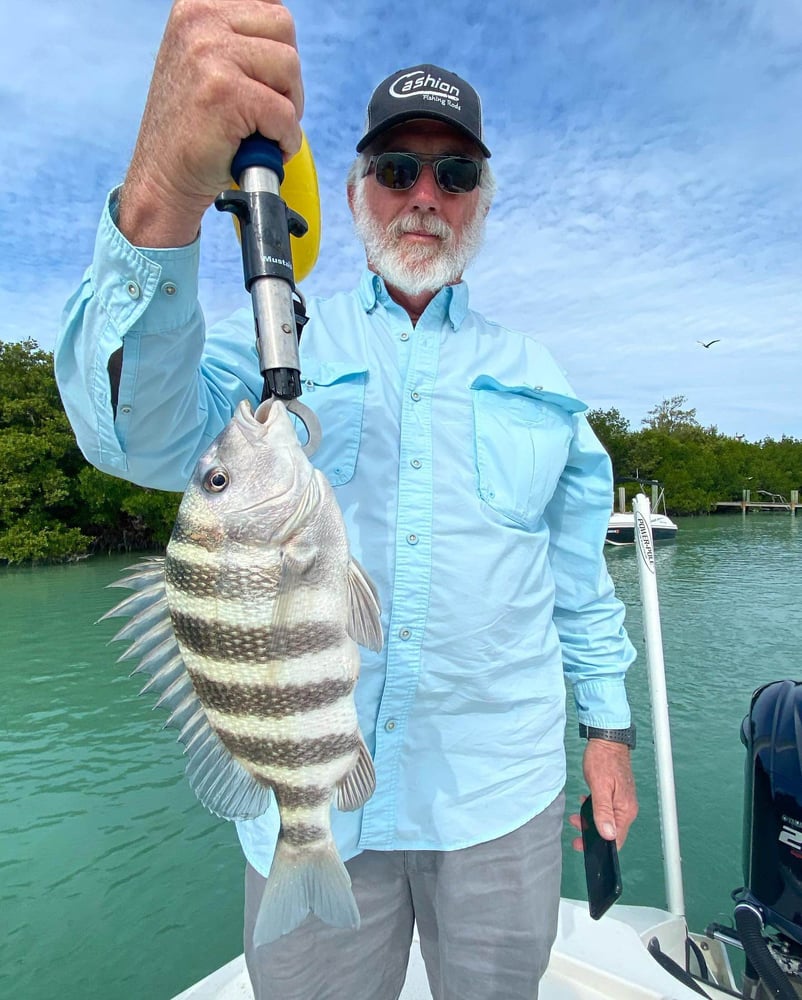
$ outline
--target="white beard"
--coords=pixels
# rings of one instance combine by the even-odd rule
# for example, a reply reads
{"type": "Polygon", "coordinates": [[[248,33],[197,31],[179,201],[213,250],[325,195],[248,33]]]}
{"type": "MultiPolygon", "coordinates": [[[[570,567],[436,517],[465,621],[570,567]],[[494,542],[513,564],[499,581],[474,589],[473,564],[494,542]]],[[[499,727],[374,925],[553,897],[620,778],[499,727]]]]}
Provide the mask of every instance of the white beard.
{"type": "Polygon", "coordinates": [[[372,216],[367,205],[365,184],[376,182],[364,177],[355,185],[353,197],[354,226],[357,234],[365,249],[368,262],[387,284],[407,295],[417,295],[424,292],[437,292],[444,286],[458,282],[467,266],[477,254],[483,240],[486,214],[479,205],[475,216],[464,228],[461,240],[457,242],[452,228],[440,218],[428,213],[412,212],[396,219],[385,228],[372,216]],[[440,237],[439,242],[434,245],[416,243],[409,245],[401,245],[402,233],[422,231],[440,237]]]}

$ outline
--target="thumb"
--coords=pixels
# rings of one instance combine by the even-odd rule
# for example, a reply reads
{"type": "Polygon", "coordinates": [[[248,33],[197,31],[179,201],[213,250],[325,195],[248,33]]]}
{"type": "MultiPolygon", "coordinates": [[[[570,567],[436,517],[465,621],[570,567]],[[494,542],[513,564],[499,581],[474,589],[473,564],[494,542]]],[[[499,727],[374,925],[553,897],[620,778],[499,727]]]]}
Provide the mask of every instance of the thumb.
{"type": "Polygon", "coordinates": [[[593,806],[593,811],[594,821],[599,832],[604,839],[609,840],[615,840],[617,834],[613,809],[612,800],[604,798],[598,801],[594,799],[593,806]]]}

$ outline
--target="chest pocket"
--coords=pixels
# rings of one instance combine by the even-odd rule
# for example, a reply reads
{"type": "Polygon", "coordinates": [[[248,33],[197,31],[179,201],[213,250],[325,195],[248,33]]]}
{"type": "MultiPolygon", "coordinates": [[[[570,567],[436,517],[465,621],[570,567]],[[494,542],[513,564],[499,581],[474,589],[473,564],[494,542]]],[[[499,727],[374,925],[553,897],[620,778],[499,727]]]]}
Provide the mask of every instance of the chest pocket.
{"type": "Polygon", "coordinates": [[[320,362],[304,359],[302,363],[303,391],[300,401],[315,411],[321,423],[322,441],[318,450],[312,457],[312,463],[325,474],[333,486],[343,485],[353,477],[358,455],[362,427],[367,369],[356,367],[353,363],[333,362],[320,362]]]}
{"type": "Polygon", "coordinates": [[[533,387],[504,385],[489,375],[479,375],[471,385],[473,406],[478,494],[494,510],[516,524],[530,530],[535,528],[556,487],[565,465],[574,431],[573,415],[586,409],[586,405],[576,398],[533,387]]]}

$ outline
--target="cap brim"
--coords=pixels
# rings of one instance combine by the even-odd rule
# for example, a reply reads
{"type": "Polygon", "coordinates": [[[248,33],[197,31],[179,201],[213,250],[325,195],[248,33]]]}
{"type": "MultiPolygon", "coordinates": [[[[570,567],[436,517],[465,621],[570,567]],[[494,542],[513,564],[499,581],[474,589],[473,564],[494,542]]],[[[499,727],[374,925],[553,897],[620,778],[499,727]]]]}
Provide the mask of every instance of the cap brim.
{"type": "Polygon", "coordinates": [[[356,147],[356,152],[361,153],[376,138],[383,133],[407,121],[418,119],[430,119],[443,122],[469,138],[478,146],[485,157],[489,158],[491,154],[487,147],[478,136],[468,129],[457,123],[452,118],[445,114],[441,114],[435,111],[423,111],[419,110],[402,112],[387,118],[366,133],[360,140],[356,147]]]}

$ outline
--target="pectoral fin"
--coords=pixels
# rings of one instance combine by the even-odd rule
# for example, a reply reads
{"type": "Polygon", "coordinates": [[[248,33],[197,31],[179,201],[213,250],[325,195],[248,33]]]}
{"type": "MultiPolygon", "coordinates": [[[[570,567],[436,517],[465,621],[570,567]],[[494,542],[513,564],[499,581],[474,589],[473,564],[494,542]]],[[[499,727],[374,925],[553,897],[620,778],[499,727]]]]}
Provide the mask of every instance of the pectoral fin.
{"type": "Polygon", "coordinates": [[[383,646],[383,636],[381,622],[381,610],[379,597],[374,585],[361,565],[352,557],[348,569],[349,613],[348,632],[357,643],[378,652],[383,646]]]}
{"type": "Polygon", "coordinates": [[[375,789],[376,780],[374,765],[368,748],[360,737],[359,757],[355,766],[338,784],[336,806],[342,811],[353,811],[363,805],[371,796],[375,789]]]}

